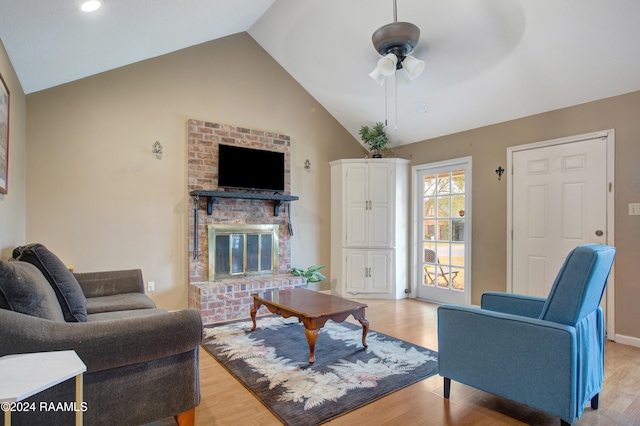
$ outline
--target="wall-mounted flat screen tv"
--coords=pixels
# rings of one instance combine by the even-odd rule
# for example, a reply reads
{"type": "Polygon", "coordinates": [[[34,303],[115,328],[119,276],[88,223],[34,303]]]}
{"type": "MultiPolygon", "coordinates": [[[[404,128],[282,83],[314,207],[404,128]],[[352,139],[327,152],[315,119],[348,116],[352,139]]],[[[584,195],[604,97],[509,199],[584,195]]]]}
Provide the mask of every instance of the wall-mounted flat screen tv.
{"type": "Polygon", "coordinates": [[[218,187],[229,188],[260,190],[285,191],[285,153],[236,146],[219,144],[218,177],[218,187]]]}

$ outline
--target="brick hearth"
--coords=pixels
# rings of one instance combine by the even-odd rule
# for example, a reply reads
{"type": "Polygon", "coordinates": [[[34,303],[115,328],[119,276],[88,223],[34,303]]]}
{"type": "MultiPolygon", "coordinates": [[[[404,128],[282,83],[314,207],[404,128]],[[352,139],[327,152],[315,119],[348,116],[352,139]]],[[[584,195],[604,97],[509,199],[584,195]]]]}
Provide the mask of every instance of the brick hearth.
{"type": "MultiPolygon", "coordinates": [[[[200,199],[197,229],[198,240],[197,255],[194,257],[194,228],[193,201],[191,201],[188,229],[189,241],[189,306],[200,310],[204,324],[248,317],[252,303],[251,294],[257,291],[276,288],[283,289],[306,286],[304,279],[290,275],[291,265],[291,242],[288,230],[288,208],[282,208],[278,217],[273,216],[273,205],[271,201],[261,200],[229,199],[216,199],[212,216],[206,215],[206,200],[200,199]],[[278,224],[279,256],[278,275],[232,279],[213,282],[208,282],[208,249],[207,226],[214,223],[239,224],[278,224]]],[[[217,187],[218,143],[276,151],[285,153],[285,190],[283,195],[290,195],[290,137],[275,133],[190,119],[188,123],[188,191],[197,190],[224,190],[217,187]]],[[[267,313],[262,307],[260,313],[267,313]]]]}
{"type": "MultiPolygon", "coordinates": [[[[303,278],[287,274],[285,275],[267,276],[244,279],[225,280],[220,282],[192,283],[189,287],[189,306],[200,310],[203,323],[208,324],[232,319],[248,317],[253,303],[252,293],[273,289],[286,289],[306,286],[303,278]]],[[[259,309],[259,314],[269,313],[264,306],[259,309]]]]}

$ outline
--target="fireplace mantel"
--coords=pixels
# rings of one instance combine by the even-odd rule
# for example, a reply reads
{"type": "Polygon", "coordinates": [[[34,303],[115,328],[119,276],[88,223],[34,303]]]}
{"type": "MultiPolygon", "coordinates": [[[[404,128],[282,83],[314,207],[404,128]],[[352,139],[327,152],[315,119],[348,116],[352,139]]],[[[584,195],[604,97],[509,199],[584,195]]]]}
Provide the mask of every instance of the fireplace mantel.
{"type": "Polygon", "coordinates": [[[280,206],[286,201],[294,201],[300,198],[297,196],[274,194],[239,192],[217,191],[199,190],[195,190],[190,192],[191,197],[205,197],[207,200],[207,214],[210,215],[213,213],[213,204],[216,198],[254,199],[265,200],[270,200],[274,201],[274,216],[278,216],[280,206]]]}
{"type": "MultiPolygon", "coordinates": [[[[207,201],[207,215],[213,215],[213,204],[216,198],[252,199],[257,200],[269,200],[274,201],[274,216],[278,216],[280,207],[285,201],[294,201],[300,198],[297,196],[274,194],[239,192],[204,190],[194,190],[189,193],[194,198],[194,207],[193,211],[194,219],[193,248],[193,255],[196,260],[198,256],[198,234],[197,229],[198,223],[199,197],[205,197],[207,201]]],[[[288,225],[291,233],[291,224],[288,225]]]]}

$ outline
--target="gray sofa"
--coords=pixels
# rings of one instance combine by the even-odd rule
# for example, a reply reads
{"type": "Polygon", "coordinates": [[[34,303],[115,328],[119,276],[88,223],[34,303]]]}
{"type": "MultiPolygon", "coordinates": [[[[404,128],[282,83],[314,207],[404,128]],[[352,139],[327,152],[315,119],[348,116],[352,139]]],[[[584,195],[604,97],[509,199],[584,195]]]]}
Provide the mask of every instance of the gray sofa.
{"type": "MultiPolygon", "coordinates": [[[[158,308],[145,294],[141,270],[134,270],[71,274],[58,258],[41,245],[30,245],[15,250],[13,261],[0,261],[0,355],[63,350],[75,350],[87,367],[84,377],[84,400],[88,406],[83,418],[86,425],[139,425],[174,416],[179,424],[193,424],[195,409],[200,401],[199,366],[199,347],[202,337],[202,323],[198,310],[191,309],[169,312],[158,308]]],[[[12,425],[56,424],[73,424],[75,412],[42,412],[12,412],[12,425]]],[[[25,401],[46,402],[73,402],[75,398],[75,383],[73,379],[30,397],[25,401]]]]}

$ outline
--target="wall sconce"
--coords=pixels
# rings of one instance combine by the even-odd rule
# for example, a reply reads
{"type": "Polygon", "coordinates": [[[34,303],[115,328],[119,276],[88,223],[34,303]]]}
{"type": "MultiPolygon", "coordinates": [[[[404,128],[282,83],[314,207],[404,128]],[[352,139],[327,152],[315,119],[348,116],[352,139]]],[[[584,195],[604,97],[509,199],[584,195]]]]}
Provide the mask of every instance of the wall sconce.
{"type": "Polygon", "coordinates": [[[309,160],[310,159],[306,159],[304,163],[304,166],[305,170],[310,171],[311,169],[311,164],[309,160]]]}
{"type": "Polygon", "coordinates": [[[160,160],[162,159],[163,149],[163,147],[159,141],[157,141],[153,144],[152,149],[152,153],[155,154],[156,158],[160,160]]]}
{"type": "Polygon", "coordinates": [[[498,176],[498,179],[500,182],[502,174],[504,173],[505,169],[503,169],[500,165],[495,171],[498,176]]]}

